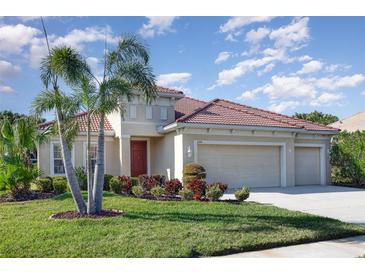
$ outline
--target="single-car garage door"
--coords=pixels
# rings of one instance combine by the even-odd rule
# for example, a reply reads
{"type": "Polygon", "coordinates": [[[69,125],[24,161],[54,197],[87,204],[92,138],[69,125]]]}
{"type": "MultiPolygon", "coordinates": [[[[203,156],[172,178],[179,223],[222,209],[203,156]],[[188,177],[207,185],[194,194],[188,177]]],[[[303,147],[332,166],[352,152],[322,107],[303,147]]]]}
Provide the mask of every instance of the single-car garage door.
{"type": "Polygon", "coordinates": [[[280,146],[262,146],[240,145],[199,145],[198,150],[198,162],[206,168],[207,172],[207,182],[215,182],[220,181],[228,184],[228,188],[240,188],[244,185],[251,187],[271,187],[280,186],[280,146]]]}
{"type": "Polygon", "coordinates": [[[295,185],[320,185],[320,148],[312,147],[295,147],[295,185]]]}

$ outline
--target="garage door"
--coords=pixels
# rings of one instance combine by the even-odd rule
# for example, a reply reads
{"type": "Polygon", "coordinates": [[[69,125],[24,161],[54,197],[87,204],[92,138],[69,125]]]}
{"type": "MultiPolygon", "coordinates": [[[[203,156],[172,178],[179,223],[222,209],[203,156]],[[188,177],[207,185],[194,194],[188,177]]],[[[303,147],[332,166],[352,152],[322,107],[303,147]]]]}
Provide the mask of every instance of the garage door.
{"type": "Polygon", "coordinates": [[[269,187],[280,186],[280,148],[273,146],[255,146],[233,145],[199,145],[198,150],[198,162],[206,168],[207,172],[207,182],[221,181],[229,185],[229,188],[240,188],[244,185],[248,185],[250,187],[269,187]]]}
{"type": "Polygon", "coordinates": [[[302,147],[295,147],[295,185],[320,185],[320,148],[302,147]]]}

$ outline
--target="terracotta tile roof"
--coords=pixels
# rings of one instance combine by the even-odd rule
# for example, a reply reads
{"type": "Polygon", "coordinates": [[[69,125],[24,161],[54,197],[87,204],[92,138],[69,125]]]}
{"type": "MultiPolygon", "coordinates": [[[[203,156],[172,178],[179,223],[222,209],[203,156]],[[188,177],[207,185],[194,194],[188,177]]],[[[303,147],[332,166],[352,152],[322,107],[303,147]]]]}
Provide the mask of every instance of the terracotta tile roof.
{"type": "MultiPolygon", "coordinates": [[[[76,118],[78,122],[79,126],[79,131],[82,132],[86,132],[87,128],[87,112],[83,112],[76,115],[76,118]]],[[[99,126],[100,118],[98,114],[95,114],[91,116],[91,132],[97,132],[99,128],[99,126]]],[[[106,117],[105,120],[105,130],[108,131],[113,131],[113,129],[110,123],[106,117]]],[[[44,129],[55,122],[56,121],[51,121],[40,124],[39,127],[40,129],[44,129]]]]}
{"type": "Polygon", "coordinates": [[[175,119],[177,119],[185,115],[190,114],[202,107],[206,104],[206,102],[189,97],[185,97],[176,101],[175,108],[175,119]]]}
{"type": "MultiPolygon", "coordinates": [[[[273,112],[251,107],[222,99],[216,99],[201,105],[201,102],[196,110],[191,111],[192,108],[188,106],[178,106],[178,109],[182,110],[186,110],[186,114],[177,118],[176,122],[199,124],[212,124],[223,125],[246,126],[269,127],[289,128],[296,129],[327,131],[332,131],[338,129],[295,118],[273,112]]],[[[183,101],[180,103],[192,104],[191,97],[189,100],[183,101]]]]}
{"type": "Polygon", "coordinates": [[[157,91],[161,93],[166,93],[173,94],[182,95],[185,94],[181,91],[171,88],[164,87],[158,86],[157,87],[157,91]]]}

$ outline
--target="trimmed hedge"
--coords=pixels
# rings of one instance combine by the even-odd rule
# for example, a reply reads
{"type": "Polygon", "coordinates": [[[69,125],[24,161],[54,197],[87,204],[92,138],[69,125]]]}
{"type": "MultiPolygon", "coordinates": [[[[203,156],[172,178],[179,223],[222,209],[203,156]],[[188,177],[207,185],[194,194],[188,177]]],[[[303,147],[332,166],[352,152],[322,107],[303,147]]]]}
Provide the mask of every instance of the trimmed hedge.
{"type": "Polygon", "coordinates": [[[186,185],[190,182],[196,179],[205,179],[206,177],[206,171],[204,167],[197,163],[187,163],[183,168],[183,181],[184,185],[186,185]]]}

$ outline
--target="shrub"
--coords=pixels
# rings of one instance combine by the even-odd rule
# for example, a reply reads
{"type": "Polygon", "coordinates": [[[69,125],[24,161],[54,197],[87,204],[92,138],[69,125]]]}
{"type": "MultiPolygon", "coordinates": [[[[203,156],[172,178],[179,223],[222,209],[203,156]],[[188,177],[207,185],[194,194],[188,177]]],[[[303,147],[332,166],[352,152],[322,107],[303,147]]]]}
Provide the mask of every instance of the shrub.
{"type": "Polygon", "coordinates": [[[200,179],[194,179],[194,180],[188,183],[187,186],[188,189],[192,190],[193,194],[193,198],[196,200],[200,200],[201,198],[205,193],[206,186],[206,182],[204,180],[200,179]]]}
{"type": "Polygon", "coordinates": [[[53,177],[53,189],[56,194],[61,194],[65,193],[68,189],[68,183],[66,177],[60,176],[55,176],[57,177],[53,177]]]}
{"type": "Polygon", "coordinates": [[[53,189],[53,185],[52,178],[46,177],[48,178],[41,178],[37,179],[34,183],[36,185],[37,189],[41,191],[42,192],[51,192],[55,189],[53,189]]]}
{"type": "Polygon", "coordinates": [[[165,195],[165,191],[162,187],[158,186],[155,186],[157,187],[153,187],[150,191],[153,196],[157,199],[159,199],[164,193],[165,195]]]}
{"type": "Polygon", "coordinates": [[[223,196],[223,192],[219,186],[218,185],[214,185],[208,188],[207,188],[205,196],[207,196],[205,197],[211,201],[215,201],[219,200],[219,198],[223,196]]]}
{"type": "Polygon", "coordinates": [[[356,184],[361,185],[365,184],[365,131],[358,131],[350,133],[345,131],[340,133],[334,137],[330,155],[331,156],[332,176],[332,181],[335,183],[352,183],[356,184]]]}
{"type": "Polygon", "coordinates": [[[206,177],[206,171],[204,167],[197,163],[189,163],[185,165],[183,169],[183,181],[184,185],[186,185],[192,181],[196,179],[205,179],[206,177]]]}
{"type": "Polygon", "coordinates": [[[182,188],[182,184],[179,179],[172,179],[165,182],[165,189],[166,193],[172,195],[176,195],[182,188]]]}
{"type": "Polygon", "coordinates": [[[118,176],[113,176],[111,180],[110,181],[110,190],[115,193],[117,194],[121,194],[122,192],[122,187],[120,182],[118,176]]]}
{"type": "Polygon", "coordinates": [[[179,194],[183,200],[192,200],[193,198],[193,194],[192,190],[189,189],[185,187],[184,189],[183,187],[183,189],[179,191],[179,194]]]}
{"type": "Polygon", "coordinates": [[[105,174],[104,177],[104,183],[103,190],[106,191],[110,191],[110,181],[113,177],[113,175],[107,174],[105,174]]]}
{"type": "Polygon", "coordinates": [[[130,177],[128,176],[119,176],[118,179],[121,185],[121,189],[122,193],[126,194],[130,194],[131,192],[132,186],[132,182],[130,177]]]}
{"type": "Polygon", "coordinates": [[[211,189],[210,188],[218,186],[219,188],[222,192],[223,193],[227,190],[228,186],[229,185],[219,182],[215,182],[210,184],[207,186],[207,189],[211,189]]]}
{"type": "Polygon", "coordinates": [[[139,175],[138,177],[140,184],[143,188],[145,191],[149,191],[154,187],[158,185],[158,183],[152,176],[144,175],[139,175]]]}
{"type": "Polygon", "coordinates": [[[236,198],[239,202],[242,202],[248,198],[250,194],[250,189],[247,186],[243,187],[243,188],[239,190],[234,193],[236,198]]]}
{"type": "Polygon", "coordinates": [[[79,185],[81,190],[86,191],[88,189],[87,182],[87,175],[84,168],[82,167],[79,167],[75,168],[75,171],[78,182],[79,185]]]}
{"type": "Polygon", "coordinates": [[[132,192],[136,197],[140,197],[143,196],[144,192],[143,188],[139,185],[136,185],[132,187],[132,192]]]}
{"type": "Polygon", "coordinates": [[[118,194],[131,194],[132,184],[130,177],[126,176],[114,176],[110,181],[110,190],[115,193],[118,194]]]}
{"type": "Polygon", "coordinates": [[[139,184],[139,182],[138,177],[131,177],[132,186],[138,186],[139,184]]]}
{"type": "Polygon", "coordinates": [[[150,176],[156,181],[157,185],[162,187],[164,186],[166,181],[166,177],[163,175],[152,175],[154,176],[150,176]]]}

